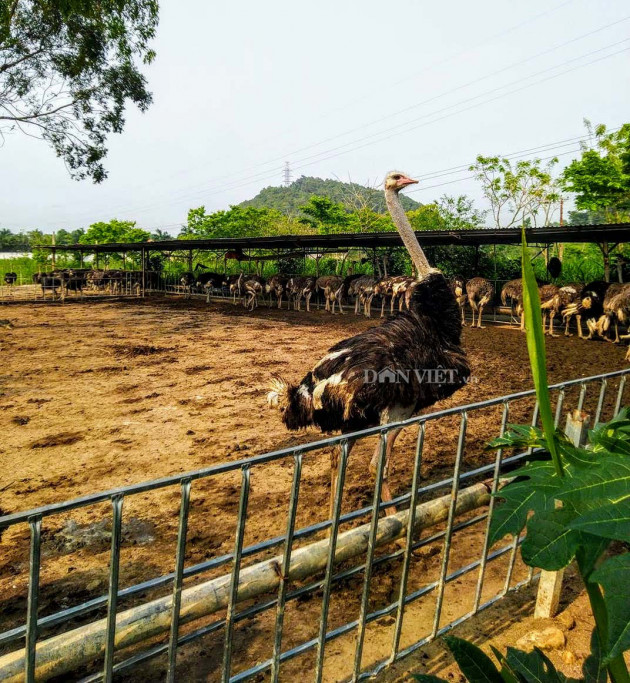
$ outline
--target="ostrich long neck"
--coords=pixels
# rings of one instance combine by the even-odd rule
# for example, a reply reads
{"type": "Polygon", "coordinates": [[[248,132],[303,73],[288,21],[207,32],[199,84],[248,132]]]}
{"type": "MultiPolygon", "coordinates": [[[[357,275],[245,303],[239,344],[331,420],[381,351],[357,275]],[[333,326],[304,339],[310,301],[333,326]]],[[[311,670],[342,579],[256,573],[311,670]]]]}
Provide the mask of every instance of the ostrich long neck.
{"type": "Polygon", "coordinates": [[[385,192],[386,203],[390,214],[395,225],[417,271],[418,279],[421,279],[428,274],[431,268],[413,230],[402,206],[397,192],[388,188],[385,192]]]}

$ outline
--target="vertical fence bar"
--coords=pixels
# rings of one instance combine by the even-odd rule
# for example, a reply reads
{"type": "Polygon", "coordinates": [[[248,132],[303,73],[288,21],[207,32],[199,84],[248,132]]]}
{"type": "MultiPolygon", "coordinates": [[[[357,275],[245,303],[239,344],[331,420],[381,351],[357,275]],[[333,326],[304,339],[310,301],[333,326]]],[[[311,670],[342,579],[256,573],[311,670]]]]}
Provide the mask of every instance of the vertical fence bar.
{"type": "Polygon", "coordinates": [[[554,427],[558,429],[562,415],[562,411],[564,403],[565,395],[565,389],[563,388],[559,390],[558,397],[555,414],[554,423],[554,427]]]}
{"type": "Polygon", "coordinates": [[[366,555],[363,590],[361,599],[355,656],[354,669],[352,680],[357,681],[360,673],[365,631],[372,573],[372,566],[378,528],[379,511],[388,437],[389,431],[385,430],[380,433],[380,449],[375,480],[372,515],[366,555]]]}
{"type": "Polygon", "coordinates": [[[596,410],[594,418],[593,427],[599,422],[603,408],[607,386],[607,380],[603,379],[601,382],[601,387],[596,410]]]}
{"type": "Polygon", "coordinates": [[[279,583],[277,609],[275,626],[274,645],[271,669],[271,678],[274,683],[278,681],[279,669],[279,659],[281,647],[287,586],[287,578],[289,573],[296,516],[298,504],[301,479],[302,463],[303,456],[300,452],[294,456],[294,473],[287,522],[287,528],[282,567],[282,572],[279,583]]]}
{"type": "MultiPolygon", "coordinates": [[[[536,400],[533,412],[531,425],[534,427],[537,425],[539,416],[539,405],[538,400],[536,400]]],[[[533,447],[531,447],[527,450],[527,454],[530,455],[533,453],[533,447]]]]}
{"type": "Polygon", "coordinates": [[[432,635],[432,639],[436,637],[439,626],[443,602],[445,587],[445,580],[448,567],[455,511],[459,489],[459,478],[464,449],[467,424],[467,412],[461,412],[460,430],[458,441],[456,457],[453,474],[453,480],[451,494],[451,500],[449,508],[446,531],[444,539],[443,555],[439,580],[437,588],[438,592],[435,611],[432,635]]]}
{"type": "Polygon", "coordinates": [[[620,380],[620,382],[615,405],[614,413],[613,417],[617,415],[620,411],[622,406],[623,396],[624,391],[627,377],[627,375],[623,375],[620,380]]]}
{"type": "Polygon", "coordinates": [[[41,534],[42,516],[38,515],[29,519],[31,535],[29,566],[29,580],[27,604],[26,637],[26,650],[25,679],[27,683],[35,682],[36,656],[36,645],[38,633],[37,623],[38,613],[39,587],[41,552],[41,534]]]}
{"type": "MultiPolygon", "coordinates": [[[[490,545],[490,530],[493,512],[496,500],[494,496],[498,488],[503,452],[503,448],[499,448],[497,452],[492,482],[491,496],[488,511],[488,517],[484,542],[474,602],[473,612],[476,613],[479,608],[483,586],[487,561],[487,557],[490,545]]],[[[509,415],[509,404],[505,401],[503,408],[499,436],[502,437],[505,433],[506,428],[509,415]]]]}
{"type": "Polygon", "coordinates": [[[340,461],[338,471],[333,513],[330,530],[329,547],[326,572],[323,587],[322,608],[318,638],[315,679],[316,683],[322,683],[323,661],[325,649],[325,639],[327,627],[329,605],[338,531],[346,469],[348,452],[348,441],[343,441],[341,445],[340,461]]]}
{"type": "Polygon", "coordinates": [[[117,601],[118,593],[122,515],[124,497],[121,493],[111,497],[112,509],[112,531],[111,544],[108,600],[105,655],[103,677],[104,683],[110,683],[113,679],[113,665],[115,645],[117,601]]]}
{"type": "Polygon", "coordinates": [[[585,400],[586,395],[587,387],[586,383],[582,383],[580,386],[580,392],[577,409],[580,412],[582,412],[585,400]]]}
{"type": "Polygon", "coordinates": [[[175,573],[173,587],[171,625],[169,639],[168,658],[167,683],[174,683],[176,668],[177,645],[179,634],[179,623],[181,604],[181,598],[186,547],[187,532],[192,481],[188,478],[181,481],[181,500],[175,564],[175,573]]]}
{"type": "Polygon", "coordinates": [[[244,466],[242,470],[242,481],[235,541],[234,557],[229,596],[228,601],[226,618],[224,652],[222,671],[222,682],[228,683],[230,676],[232,650],[233,620],[237,599],[245,525],[246,520],[250,485],[250,466],[244,466]]]}
{"type": "Polygon", "coordinates": [[[418,495],[418,491],[425,434],[426,425],[423,421],[419,426],[419,430],[417,439],[410,503],[409,516],[400,585],[396,621],[391,655],[387,663],[392,663],[396,658],[400,642],[404,613],[405,601],[413,539],[413,532],[418,495]]]}

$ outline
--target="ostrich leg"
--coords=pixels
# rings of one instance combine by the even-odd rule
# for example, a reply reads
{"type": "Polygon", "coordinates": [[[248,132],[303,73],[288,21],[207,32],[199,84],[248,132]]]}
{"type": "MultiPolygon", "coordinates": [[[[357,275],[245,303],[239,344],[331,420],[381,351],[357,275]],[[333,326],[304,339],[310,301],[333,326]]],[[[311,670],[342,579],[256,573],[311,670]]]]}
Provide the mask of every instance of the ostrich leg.
{"type": "MultiPolygon", "coordinates": [[[[388,433],[387,438],[383,476],[381,491],[381,498],[384,503],[392,500],[392,496],[388,481],[389,462],[395,441],[403,428],[397,428],[392,430],[388,433]]],[[[380,440],[376,445],[375,451],[371,460],[369,468],[372,475],[375,476],[377,471],[378,460],[380,456],[380,440]]],[[[396,514],[396,509],[393,505],[385,508],[386,515],[391,515],[396,514]]],[[[375,501],[376,505],[381,501],[375,501]]]]}
{"type": "Polygon", "coordinates": [[[480,329],[484,329],[484,326],[480,323],[482,323],[482,316],[484,304],[480,304],[478,310],[478,314],[477,327],[480,329]]]}
{"type": "MultiPolygon", "coordinates": [[[[331,462],[331,481],[329,507],[329,519],[332,520],[335,507],[335,501],[337,485],[339,462],[342,446],[336,446],[332,448],[330,456],[331,462]]],[[[355,443],[354,440],[348,440],[347,445],[347,456],[348,458],[355,443]]]]}
{"type": "Polygon", "coordinates": [[[584,337],[582,329],[581,319],[581,315],[576,315],[576,322],[578,333],[579,338],[583,339],[584,337]]]}

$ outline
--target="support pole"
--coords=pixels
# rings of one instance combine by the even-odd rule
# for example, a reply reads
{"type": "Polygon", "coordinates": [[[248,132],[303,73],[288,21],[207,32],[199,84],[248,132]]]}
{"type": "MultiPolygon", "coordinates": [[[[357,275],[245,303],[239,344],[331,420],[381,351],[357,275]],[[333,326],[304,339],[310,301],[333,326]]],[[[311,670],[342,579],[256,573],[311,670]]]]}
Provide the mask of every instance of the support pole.
{"type": "Polygon", "coordinates": [[[146,251],[144,247],[141,249],[142,281],[142,297],[145,298],[146,282],[146,251]]]}
{"type": "MultiPolygon", "coordinates": [[[[562,588],[564,569],[556,572],[542,570],[539,583],[534,616],[538,618],[552,618],[557,614],[562,588]]],[[[569,439],[576,447],[580,447],[585,443],[588,431],[590,416],[578,410],[574,410],[567,415],[565,433],[569,439]]]]}
{"type": "MultiPolygon", "coordinates": [[[[36,643],[35,678],[41,681],[66,674],[80,667],[102,659],[107,639],[107,619],[105,618],[36,643]]],[[[116,651],[170,631],[172,616],[172,594],[122,612],[116,616],[115,643],[116,651]]],[[[227,606],[231,592],[231,575],[224,575],[184,590],[181,594],[180,625],[194,621],[223,609],[227,606]]],[[[240,571],[234,596],[236,604],[277,590],[282,576],[283,554],[244,568],[240,571]]],[[[325,569],[327,565],[331,539],[327,538],[293,551],[285,581],[301,581],[325,569]]],[[[365,554],[370,537],[370,522],[342,533],[336,538],[335,565],[365,554]]],[[[413,534],[417,535],[424,529],[447,521],[452,498],[448,495],[417,505],[413,519],[413,534]]],[[[374,541],[375,546],[386,545],[406,535],[411,510],[405,510],[379,519],[374,541]]],[[[459,492],[454,511],[456,515],[464,514],[488,504],[490,500],[489,487],[484,483],[478,483],[459,492]]],[[[0,679],[5,683],[24,682],[25,650],[21,649],[0,657],[0,679]]]]}

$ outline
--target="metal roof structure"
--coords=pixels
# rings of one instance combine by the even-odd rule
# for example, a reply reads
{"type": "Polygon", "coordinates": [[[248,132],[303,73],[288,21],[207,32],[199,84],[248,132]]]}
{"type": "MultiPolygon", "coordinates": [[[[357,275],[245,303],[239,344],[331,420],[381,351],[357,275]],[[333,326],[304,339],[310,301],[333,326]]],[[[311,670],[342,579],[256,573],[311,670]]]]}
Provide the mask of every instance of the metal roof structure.
{"type": "MultiPolygon", "coordinates": [[[[38,248],[60,251],[71,251],[87,253],[115,253],[145,251],[176,252],[193,250],[242,253],[247,250],[300,251],[304,253],[333,252],[337,250],[387,248],[403,246],[398,232],[379,233],[348,233],[317,235],[292,235],[246,238],[181,239],[126,243],[55,245],[44,245],[38,248]]],[[[526,228],[528,244],[578,243],[621,243],[630,241],[630,223],[526,228]]],[[[421,246],[478,246],[504,244],[521,244],[521,228],[482,228],[467,230],[457,230],[420,231],[416,233],[421,246]]]]}

